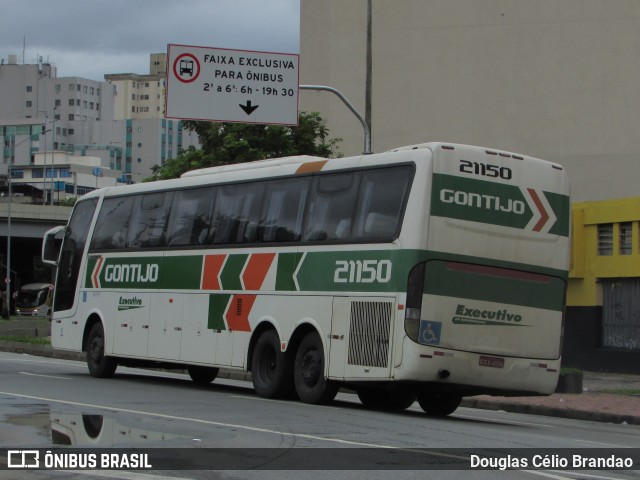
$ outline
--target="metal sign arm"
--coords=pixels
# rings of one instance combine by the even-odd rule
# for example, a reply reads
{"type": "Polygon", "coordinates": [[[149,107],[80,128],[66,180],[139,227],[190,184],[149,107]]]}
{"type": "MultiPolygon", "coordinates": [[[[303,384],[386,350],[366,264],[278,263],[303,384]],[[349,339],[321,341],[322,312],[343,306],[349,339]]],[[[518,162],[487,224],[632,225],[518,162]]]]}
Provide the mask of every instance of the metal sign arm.
{"type": "Polygon", "coordinates": [[[364,131],[364,150],[363,154],[367,155],[372,153],[371,148],[371,134],[369,126],[364,118],[347,99],[341,92],[334,88],[326,86],[316,85],[299,85],[299,89],[307,90],[327,91],[336,94],[358,119],[362,124],[364,131]]]}

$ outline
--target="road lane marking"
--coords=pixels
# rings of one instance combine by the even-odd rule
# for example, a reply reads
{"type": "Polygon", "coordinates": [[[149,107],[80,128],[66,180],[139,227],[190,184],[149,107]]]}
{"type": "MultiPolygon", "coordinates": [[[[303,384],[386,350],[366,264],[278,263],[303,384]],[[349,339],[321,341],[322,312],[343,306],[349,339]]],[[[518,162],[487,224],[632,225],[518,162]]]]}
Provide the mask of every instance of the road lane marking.
{"type": "Polygon", "coordinates": [[[11,358],[0,356],[0,361],[5,361],[10,362],[14,361],[16,362],[35,363],[49,365],[56,365],[73,366],[79,368],[87,368],[85,363],[78,364],[77,361],[69,360],[68,362],[64,362],[51,360],[35,360],[35,358],[41,358],[43,357],[20,358],[11,358]]]}
{"type": "Polygon", "coordinates": [[[480,416],[463,415],[456,413],[453,416],[457,418],[461,418],[474,420],[489,421],[497,423],[501,423],[518,425],[533,426],[539,427],[556,428],[551,425],[543,424],[540,423],[524,422],[510,420],[506,420],[498,418],[494,418],[489,416],[484,417],[480,416]]]}
{"type": "Polygon", "coordinates": [[[20,374],[29,376],[42,377],[56,379],[68,380],[72,380],[72,378],[70,377],[55,376],[49,375],[38,374],[26,372],[17,372],[20,374]]]}
{"type": "Polygon", "coordinates": [[[577,439],[574,439],[574,441],[591,444],[595,445],[611,447],[618,448],[631,448],[628,446],[599,442],[589,441],[577,439]]]}

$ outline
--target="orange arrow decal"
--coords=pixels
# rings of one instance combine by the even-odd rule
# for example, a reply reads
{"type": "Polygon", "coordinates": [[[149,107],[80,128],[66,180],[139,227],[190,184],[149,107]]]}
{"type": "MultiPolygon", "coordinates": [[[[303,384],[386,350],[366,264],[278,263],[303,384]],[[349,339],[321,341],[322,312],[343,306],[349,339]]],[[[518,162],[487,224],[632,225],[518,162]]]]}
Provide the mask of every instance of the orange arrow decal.
{"type": "Polygon", "coordinates": [[[260,290],[276,254],[274,253],[262,253],[260,254],[253,254],[249,259],[242,275],[242,280],[245,290],[260,290]]]}
{"type": "Polygon", "coordinates": [[[538,195],[538,194],[532,187],[527,189],[540,213],[541,217],[533,228],[533,231],[537,231],[537,232],[541,231],[545,224],[546,224],[550,217],[538,195]]]}
{"type": "Polygon", "coordinates": [[[219,275],[227,255],[222,254],[220,255],[206,255],[204,259],[204,263],[202,283],[202,289],[207,290],[220,290],[221,288],[219,280],[219,275]]]}
{"type": "Polygon", "coordinates": [[[100,285],[99,276],[102,266],[104,262],[104,257],[100,257],[97,262],[92,278],[93,282],[93,287],[96,288],[100,288],[100,285]]]}

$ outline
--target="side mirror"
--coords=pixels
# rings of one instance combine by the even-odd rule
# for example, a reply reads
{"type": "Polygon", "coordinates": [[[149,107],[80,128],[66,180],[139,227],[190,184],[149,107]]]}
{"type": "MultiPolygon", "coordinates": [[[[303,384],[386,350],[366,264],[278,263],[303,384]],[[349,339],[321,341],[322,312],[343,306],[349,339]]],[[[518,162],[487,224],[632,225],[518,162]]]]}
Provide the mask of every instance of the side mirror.
{"type": "Polygon", "coordinates": [[[55,243],[55,239],[56,235],[66,230],[66,226],[58,226],[51,229],[46,232],[44,236],[42,247],[42,259],[43,263],[54,266],[57,266],[60,251],[59,247],[57,248],[55,243]]]}

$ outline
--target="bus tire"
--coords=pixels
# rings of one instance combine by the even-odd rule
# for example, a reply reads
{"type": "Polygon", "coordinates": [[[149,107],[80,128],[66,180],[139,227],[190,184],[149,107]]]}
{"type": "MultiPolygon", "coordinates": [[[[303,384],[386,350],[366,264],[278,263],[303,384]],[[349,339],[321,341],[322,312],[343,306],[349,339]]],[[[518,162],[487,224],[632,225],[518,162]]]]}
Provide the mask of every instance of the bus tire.
{"type": "Polygon", "coordinates": [[[253,352],[251,364],[252,376],[254,388],[258,395],[265,398],[280,398],[287,397],[291,392],[293,388],[292,369],[292,363],[288,354],[281,351],[279,336],[275,330],[267,330],[261,334],[256,343],[253,352]]]}
{"type": "Polygon", "coordinates": [[[190,365],[186,368],[191,379],[195,384],[200,385],[207,385],[214,381],[217,376],[219,372],[219,368],[190,365]]]}
{"type": "Polygon", "coordinates": [[[462,399],[461,395],[454,393],[418,393],[418,401],[420,406],[427,415],[437,417],[441,417],[448,416],[456,410],[460,404],[462,399]]]}
{"type": "Polygon", "coordinates": [[[315,331],[307,334],[301,342],[296,352],[294,364],[294,380],[296,391],[299,397],[303,402],[311,404],[326,404],[332,401],[335,397],[339,388],[339,384],[327,379],[324,374],[325,366],[324,351],[322,342],[320,337],[315,331]]]}
{"type": "Polygon", "coordinates": [[[96,378],[109,378],[114,374],[118,365],[117,359],[105,355],[105,348],[104,330],[102,324],[98,322],[92,327],[88,336],[86,345],[87,361],[88,368],[91,375],[96,378]]]}
{"type": "Polygon", "coordinates": [[[416,394],[412,392],[376,389],[358,389],[357,394],[360,400],[365,407],[370,409],[390,411],[403,411],[410,407],[416,400],[416,394]]]}

